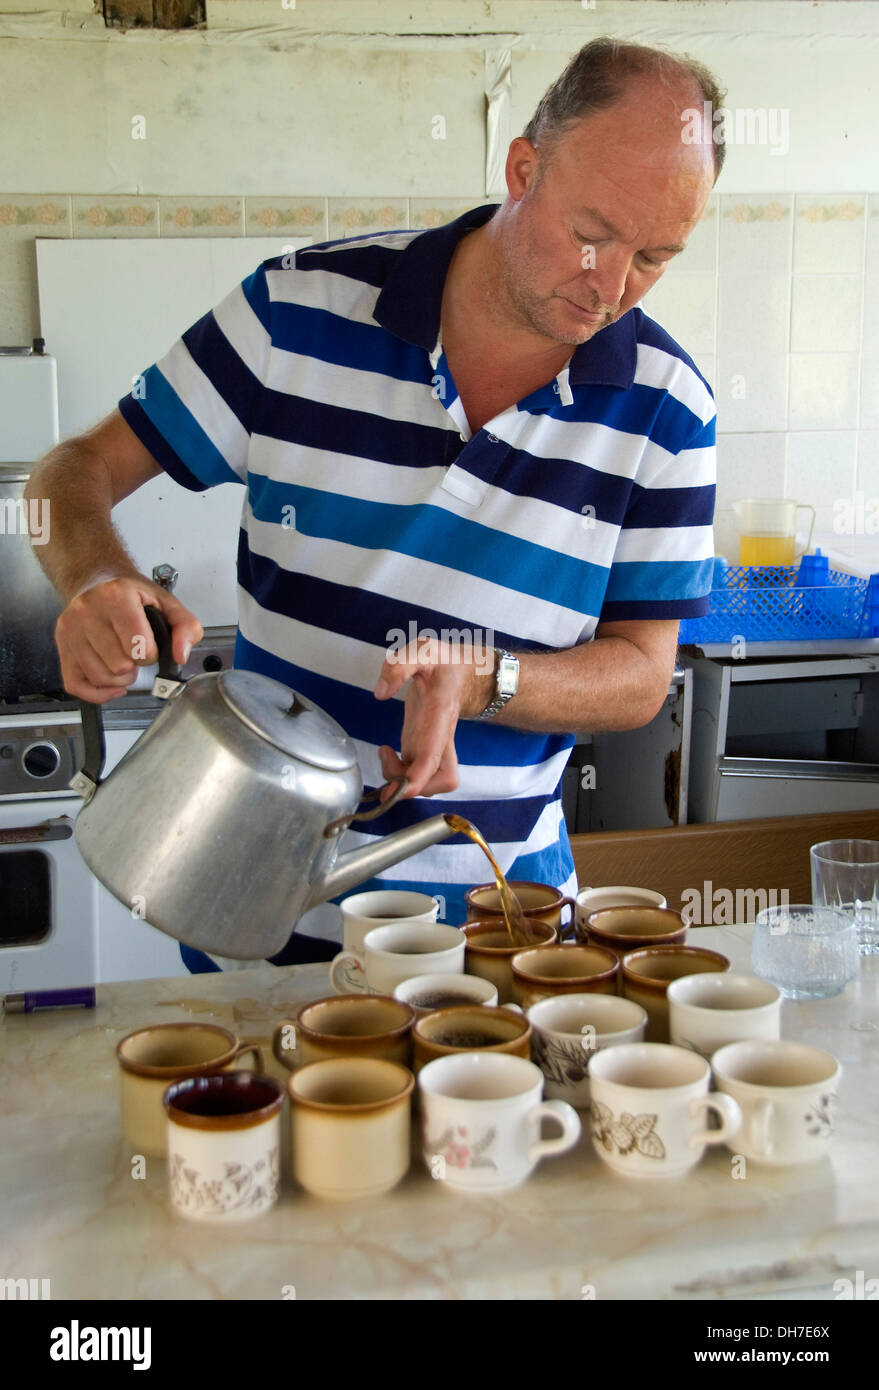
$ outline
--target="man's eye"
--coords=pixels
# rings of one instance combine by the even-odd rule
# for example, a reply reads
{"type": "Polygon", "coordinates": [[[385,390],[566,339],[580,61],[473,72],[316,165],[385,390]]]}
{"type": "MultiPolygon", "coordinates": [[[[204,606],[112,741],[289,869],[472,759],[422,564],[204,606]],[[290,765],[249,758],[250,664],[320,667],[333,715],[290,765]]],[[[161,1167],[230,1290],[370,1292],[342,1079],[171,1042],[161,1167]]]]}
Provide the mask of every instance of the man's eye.
{"type": "Polygon", "coordinates": [[[660,268],[663,263],[650,259],[646,254],[638,252],[638,254],[643,263],[650,268],[660,268]]]}

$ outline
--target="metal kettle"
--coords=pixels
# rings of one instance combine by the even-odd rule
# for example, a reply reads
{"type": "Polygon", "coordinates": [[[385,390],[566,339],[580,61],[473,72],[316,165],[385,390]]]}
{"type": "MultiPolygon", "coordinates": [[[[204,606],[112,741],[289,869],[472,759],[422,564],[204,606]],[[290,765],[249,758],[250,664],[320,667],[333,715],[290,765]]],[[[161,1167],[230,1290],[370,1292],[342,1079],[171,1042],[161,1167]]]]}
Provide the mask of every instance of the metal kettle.
{"type": "Polygon", "coordinates": [[[159,609],[145,608],[159,648],[159,671],[152,692],[168,704],[103,781],[104,739],[100,707],[82,703],[85,763],[70,785],[85,797],[73,829],[81,854],[98,879],[138,917],[192,947],[237,959],[263,959],[281,951],[302,912],[359,884],[376,873],[456,833],[441,814],[339,857],[339,837],[349,824],[382,815],[406,789],[401,782],[390,799],[368,811],[358,811],[364,790],[353,744],[338,723],[304,696],[261,674],[239,670],[202,674],[183,682],[171,653],[171,634],[159,609]]]}

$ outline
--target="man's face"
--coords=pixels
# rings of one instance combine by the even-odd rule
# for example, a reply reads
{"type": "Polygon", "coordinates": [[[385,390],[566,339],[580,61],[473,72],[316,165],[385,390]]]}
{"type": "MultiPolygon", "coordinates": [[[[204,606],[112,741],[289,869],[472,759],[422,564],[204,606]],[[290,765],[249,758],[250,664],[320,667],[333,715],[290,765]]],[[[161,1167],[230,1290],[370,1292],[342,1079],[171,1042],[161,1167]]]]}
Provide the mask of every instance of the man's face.
{"type": "MultiPolygon", "coordinates": [[[[639,302],[682,248],[702,213],[714,180],[712,146],[683,143],[681,113],[689,103],[649,84],[640,84],[618,105],[582,120],[560,139],[539,180],[540,156],[523,136],[512,144],[507,169],[512,204],[502,244],[503,279],[510,307],[518,324],[557,343],[580,345],[639,302]]],[[[702,109],[695,98],[688,105],[702,109]]]]}

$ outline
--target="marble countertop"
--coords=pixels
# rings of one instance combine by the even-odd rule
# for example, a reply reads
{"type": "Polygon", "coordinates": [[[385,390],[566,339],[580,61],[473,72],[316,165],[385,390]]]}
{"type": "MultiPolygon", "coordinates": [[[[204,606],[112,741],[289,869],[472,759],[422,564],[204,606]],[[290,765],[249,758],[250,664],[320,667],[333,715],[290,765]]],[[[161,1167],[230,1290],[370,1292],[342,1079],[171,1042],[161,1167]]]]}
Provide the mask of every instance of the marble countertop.
{"type": "MultiPolygon", "coordinates": [[[[246,1039],[268,1041],[277,1022],[293,1016],[302,1002],[330,993],[326,965],[257,968],[227,973],[99,986],[97,1009],[10,1016],[0,1020],[0,1277],[50,1279],[52,1299],[285,1299],[358,1299],[651,1299],[833,1298],[835,1278],[879,1277],[879,957],[863,958],[860,976],[836,1000],[783,1004],[782,1035],[826,1048],[843,1063],[832,1154],[814,1165],[776,1170],[749,1164],[746,1178],[733,1178],[730,1151],[719,1145],[684,1180],[638,1182],[615,1176],[594,1154],[586,1125],[577,1149],[542,1163],[523,1188],[495,1196],[465,1197],[432,1180],[418,1158],[400,1187],[371,1203],[327,1204],[304,1194],[291,1179],[286,1134],[282,1198],[271,1214],[237,1226],[214,1227],[187,1222],[169,1209],[164,1161],[148,1159],[146,1178],[135,1179],[119,1125],[115,1044],[127,1031],[156,1021],[219,1021],[246,1039]]],[[[723,951],[738,969],[749,970],[749,929],[700,928],[698,942],[723,951]]],[[[268,1069],[282,1074],[268,1052],[268,1069]]]]}

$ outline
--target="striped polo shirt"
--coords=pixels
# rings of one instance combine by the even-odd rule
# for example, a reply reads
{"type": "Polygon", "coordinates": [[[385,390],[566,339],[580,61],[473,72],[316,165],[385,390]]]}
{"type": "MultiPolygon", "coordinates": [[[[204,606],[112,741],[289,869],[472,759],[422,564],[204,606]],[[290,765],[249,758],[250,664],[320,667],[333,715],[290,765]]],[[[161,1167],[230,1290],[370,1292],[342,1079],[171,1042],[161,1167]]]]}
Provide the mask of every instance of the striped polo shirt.
{"type": "MultiPolygon", "coordinates": [[[[564,649],[591,640],[599,621],[693,617],[707,612],[713,558],[714,406],[711,390],[688,356],[657,323],[636,307],[575,350],[556,378],[471,433],[439,337],[441,301],[448,266],[460,236],[491,219],[494,203],[436,229],[375,234],[321,244],[266,261],[179,339],[118,408],[157,462],[179,483],[197,491],[232,480],[245,486],[238,553],[239,628],[235,665],[269,675],[305,694],[336,719],[354,741],[366,787],[382,783],[378,746],[400,747],[403,698],[379,702],[372,694],[385,654],[416,633],[525,652],[564,649]]],[[[509,876],[574,888],[573,862],[561,808],[560,783],[574,738],[470,720],[458,724],[459,787],[449,794],[406,801],[344,838],[344,850],[443,811],[457,811],[480,828],[509,876]]],[[[463,922],[465,888],[491,877],[479,848],[459,836],[413,856],[362,886],[414,888],[440,896],[440,918],[463,922]]]]}

